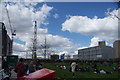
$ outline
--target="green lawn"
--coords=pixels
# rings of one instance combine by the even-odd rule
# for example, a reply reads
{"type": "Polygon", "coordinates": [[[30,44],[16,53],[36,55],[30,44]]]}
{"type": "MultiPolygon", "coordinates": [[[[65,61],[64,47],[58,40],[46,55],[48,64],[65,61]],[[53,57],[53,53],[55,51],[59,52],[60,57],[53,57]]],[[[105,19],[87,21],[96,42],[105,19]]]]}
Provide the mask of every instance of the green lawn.
{"type": "MultiPolygon", "coordinates": [[[[90,72],[84,72],[76,71],[75,74],[75,78],[78,79],[89,79],[87,80],[92,79],[97,79],[95,78],[99,79],[104,80],[102,79],[107,80],[120,80],[118,78],[120,75],[120,73],[119,75],[117,71],[113,71],[112,69],[113,65],[111,67],[105,66],[100,66],[99,64],[99,68],[102,69],[106,70],[110,72],[112,71],[112,74],[96,74],[92,72],[94,71],[90,72]]],[[[64,65],[69,66],[69,64],[65,63],[44,63],[44,67],[52,70],[56,71],[56,78],[58,79],[62,79],[60,78],[64,79],[63,78],[68,80],[73,78],[72,73],[72,71],[71,73],[69,69],[64,69],[66,70],[60,69],[60,68],[55,66],[55,64],[60,65],[64,65]]],[[[78,66],[83,67],[87,67],[85,66],[89,67],[89,65],[83,64],[82,65],[78,64],[78,66]]]]}

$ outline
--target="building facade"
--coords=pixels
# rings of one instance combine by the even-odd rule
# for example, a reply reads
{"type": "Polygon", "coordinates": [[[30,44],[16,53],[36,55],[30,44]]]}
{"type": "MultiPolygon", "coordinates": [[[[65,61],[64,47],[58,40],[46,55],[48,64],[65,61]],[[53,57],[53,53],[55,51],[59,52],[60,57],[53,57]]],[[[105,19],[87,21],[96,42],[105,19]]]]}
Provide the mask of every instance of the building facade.
{"type": "Polygon", "coordinates": [[[115,56],[115,58],[120,58],[120,40],[116,40],[113,44],[115,56]]]}
{"type": "Polygon", "coordinates": [[[0,23],[0,56],[2,56],[2,23],[0,23]]]}
{"type": "Polygon", "coordinates": [[[78,59],[78,55],[73,55],[73,59],[78,59]]]}
{"type": "Polygon", "coordinates": [[[51,55],[51,59],[54,60],[58,60],[59,59],[59,55],[53,54],[55,55],[51,55]]]}
{"type": "Polygon", "coordinates": [[[99,46],[91,47],[83,49],[78,50],[78,59],[83,60],[93,60],[106,59],[111,59],[115,58],[115,56],[113,52],[113,48],[109,46],[106,46],[104,42],[99,42],[99,46]]]}
{"type": "Polygon", "coordinates": [[[7,31],[3,22],[2,24],[0,21],[0,56],[5,56],[13,54],[12,53],[12,42],[10,38],[7,34],[7,31]]]}

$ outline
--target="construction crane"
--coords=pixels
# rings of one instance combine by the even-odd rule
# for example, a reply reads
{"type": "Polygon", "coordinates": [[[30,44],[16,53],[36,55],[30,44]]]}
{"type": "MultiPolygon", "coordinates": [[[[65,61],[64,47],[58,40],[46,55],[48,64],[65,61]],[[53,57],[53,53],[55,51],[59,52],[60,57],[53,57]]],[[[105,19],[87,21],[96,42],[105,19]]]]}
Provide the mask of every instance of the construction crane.
{"type": "Polygon", "coordinates": [[[37,47],[37,21],[35,21],[34,32],[34,33],[33,46],[32,54],[32,58],[35,59],[37,58],[37,53],[36,55],[37,47]]]}
{"type": "Polygon", "coordinates": [[[10,27],[11,37],[12,45],[12,49],[10,53],[13,53],[13,37],[16,36],[15,32],[17,31],[12,29],[14,28],[12,27],[10,18],[9,13],[7,7],[7,2],[5,6],[6,10],[8,19],[8,22],[10,27]]]}

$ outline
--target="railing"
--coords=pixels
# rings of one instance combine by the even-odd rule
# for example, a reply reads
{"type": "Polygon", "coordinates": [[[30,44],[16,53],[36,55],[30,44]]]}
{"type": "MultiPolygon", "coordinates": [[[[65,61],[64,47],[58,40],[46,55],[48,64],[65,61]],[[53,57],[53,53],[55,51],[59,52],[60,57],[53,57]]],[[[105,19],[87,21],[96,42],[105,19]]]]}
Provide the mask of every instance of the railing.
{"type": "Polygon", "coordinates": [[[4,70],[5,69],[1,69],[0,72],[0,80],[3,78],[4,70]]]}
{"type": "Polygon", "coordinates": [[[5,69],[1,69],[0,72],[0,80],[5,79],[10,77],[10,74],[8,72],[7,73],[5,69]]]}

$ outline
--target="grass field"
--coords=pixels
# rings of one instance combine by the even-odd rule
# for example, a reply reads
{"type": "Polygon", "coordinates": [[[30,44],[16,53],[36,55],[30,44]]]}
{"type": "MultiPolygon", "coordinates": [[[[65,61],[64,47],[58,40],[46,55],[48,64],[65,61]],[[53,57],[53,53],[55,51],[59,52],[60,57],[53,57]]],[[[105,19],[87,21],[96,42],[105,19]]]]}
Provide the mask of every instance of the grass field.
{"type": "MultiPolygon", "coordinates": [[[[118,71],[113,71],[112,68],[114,65],[113,64],[110,66],[103,66],[102,64],[102,66],[98,64],[97,64],[101,70],[102,69],[103,69],[107,71],[112,72],[112,74],[103,74],[93,73],[93,71],[88,72],[84,72],[76,71],[75,74],[75,78],[78,79],[89,79],[87,80],[92,79],[93,80],[94,79],[109,80],[120,80],[119,78],[120,74],[119,75],[118,71]]],[[[52,70],[56,71],[56,78],[59,79],[67,79],[68,80],[73,79],[72,72],[71,73],[69,69],[61,69],[58,67],[56,67],[56,65],[60,65],[71,66],[67,63],[44,63],[44,67],[52,70]]],[[[90,65],[84,64],[82,64],[78,63],[78,66],[81,67],[90,67],[90,65]]]]}

